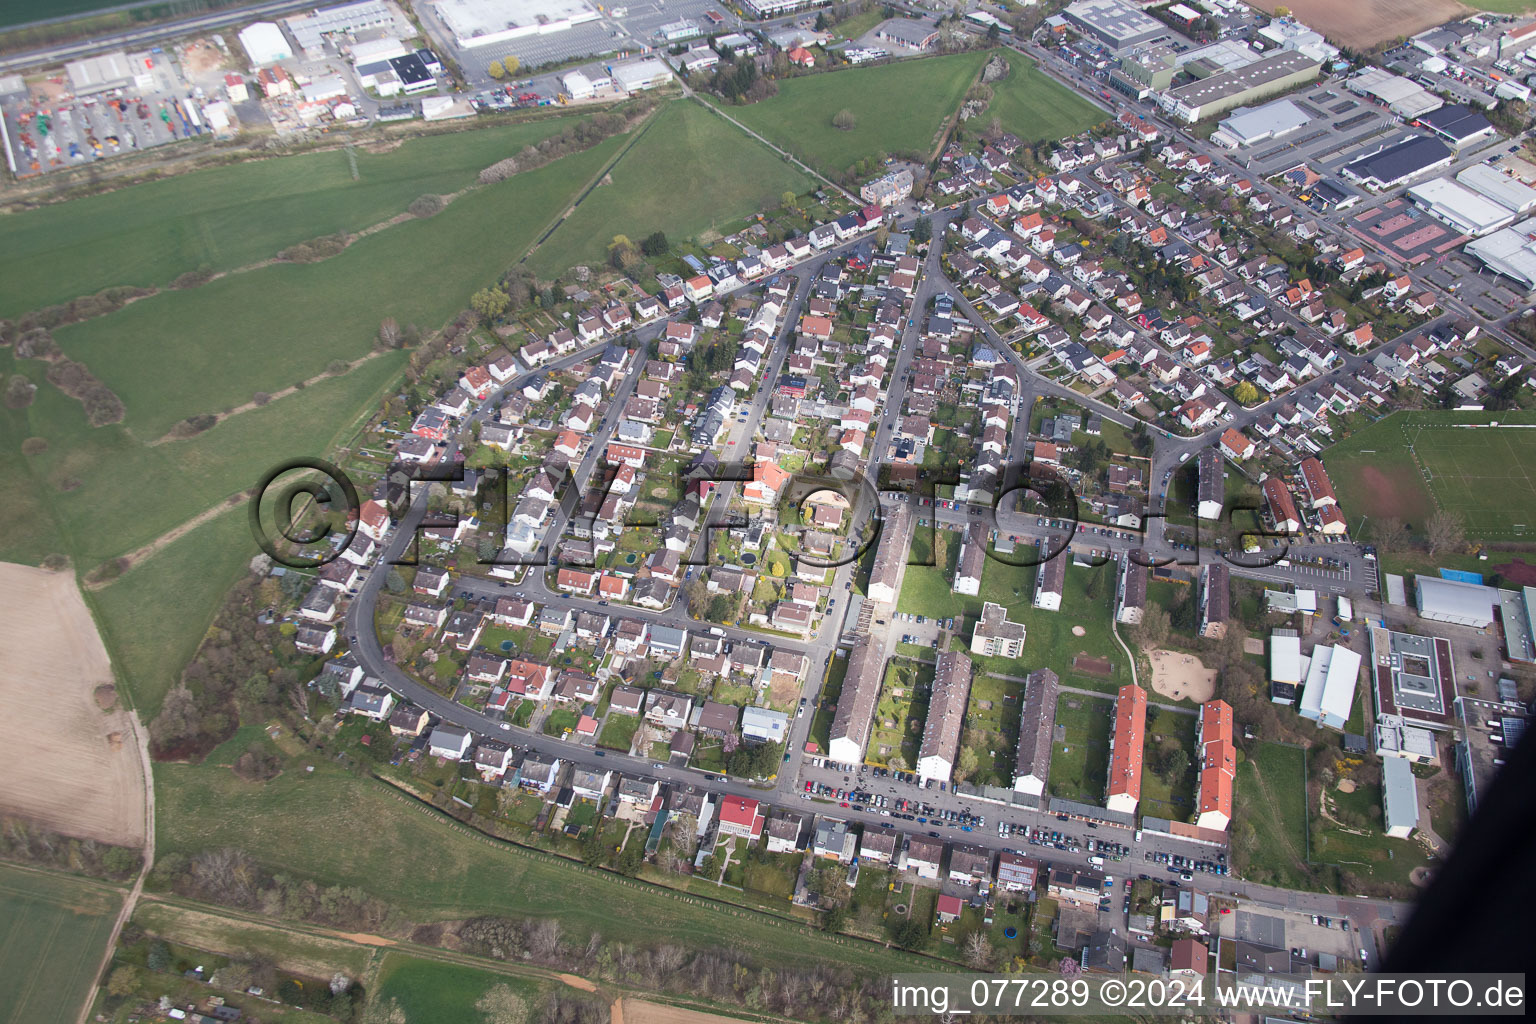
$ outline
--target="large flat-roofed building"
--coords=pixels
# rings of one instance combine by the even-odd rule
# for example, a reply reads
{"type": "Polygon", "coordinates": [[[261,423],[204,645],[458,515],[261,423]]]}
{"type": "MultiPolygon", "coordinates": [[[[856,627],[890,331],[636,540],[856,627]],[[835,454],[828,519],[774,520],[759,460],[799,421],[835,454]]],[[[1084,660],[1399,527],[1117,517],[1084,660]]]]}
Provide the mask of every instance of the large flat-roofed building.
{"type": "Polygon", "coordinates": [[[86,96],[121,88],[126,88],[136,83],[136,72],[127,54],[123,52],[113,52],[71,61],[65,65],[70,91],[77,96],[86,96]]]}
{"type": "Polygon", "coordinates": [[[1536,190],[1522,182],[1485,163],[1476,163],[1459,172],[1455,177],[1458,183],[1521,215],[1536,209],[1536,190]]]}
{"type": "Polygon", "coordinates": [[[822,4],[827,0],[745,0],[744,6],[751,16],[760,19],[769,19],[822,4]]]}
{"type": "Polygon", "coordinates": [[[1358,158],[1342,167],[1339,172],[1346,178],[1372,189],[1387,190],[1420,176],[1450,165],[1454,159],[1452,151],[1440,140],[1422,136],[1412,136],[1393,144],[1384,146],[1371,154],[1358,158]]]}
{"type": "Polygon", "coordinates": [[[1041,798],[1046,791],[1053,748],[1053,736],[1060,679],[1050,669],[1039,669],[1027,675],[1022,706],[1013,782],[1014,791],[1041,798]]]}
{"type": "Polygon", "coordinates": [[[1134,814],[1139,801],[1141,784],[1147,699],[1146,691],[1135,684],[1126,684],[1120,688],[1117,699],[1114,726],[1112,737],[1106,795],[1106,806],[1108,810],[1134,814]]]}
{"type": "Polygon", "coordinates": [[[1428,729],[1410,724],[1403,718],[1393,715],[1379,715],[1376,720],[1374,730],[1374,749],[1377,756],[1384,758],[1400,758],[1416,763],[1430,764],[1438,760],[1437,744],[1433,733],[1428,729]]]}
{"type": "Polygon", "coordinates": [[[884,664],[880,649],[865,639],[854,646],[848,657],[847,671],[830,730],[828,755],[834,762],[860,765],[863,761],[881,686],[884,664]]]}
{"type": "Polygon", "coordinates": [[[1194,122],[1232,109],[1254,100],[1285,91],[1316,78],[1321,64],[1300,53],[1284,50],[1232,71],[1224,71],[1201,80],[1173,88],[1161,94],[1160,103],[1171,114],[1187,122],[1194,122]]]}
{"type": "Polygon", "coordinates": [[[1356,94],[1369,97],[1386,106],[1393,113],[1407,120],[1419,118],[1440,108],[1443,104],[1442,100],[1413,81],[1375,67],[1368,67],[1345,82],[1345,86],[1356,94]]]}
{"type": "Polygon", "coordinates": [[[1069,24],[1113,50],[1122,50],[1149,43],[1156,39],[1170,38],[1174,35],[1168,27],[1122,0],[1078,0],[1063,11],[1062,15],[1069,24]]]}
{"type": "Polygon", "coordinates": [[[670,80],[672,76],[671,70],[664,61],[652,58],[611,67],[610,72],[615,85],[627,92],[633,93],[656,87],[670,80]]]}
{"type": "Polygon", "coordinates": [[[985,602],[980,616],[973,630],[970,646],[971,653],[982,656],[1017,659],[1022,656],[1027,633],[1025,624],[1007,619],[1007,611],[1005,607],[992,602],[985,602]]]}
{"type": "Polygon", "coordinates": [[[1419,818],[1415,776],[1410,763],[1399,758],[1388,758],[1383,763],[1383,790],[1385,833],[1392,838],[1407,839],[1417,827],[1419,818]]]}
{"type": "Polygon", "coordinates": [[[453,35],[458,46],[468,49],[535,35],[547,35],[598,19],[601,12],[583,0],[435,0],[433,5],[443,23],[453,35]]]}
{"type": "Polygon", "coordinates": [[[957,756],[973,674],[972,662],[966,654],[944,650],[938,656],[933,687],[916,765],[917,777],[925,783],[932,779],[947,782],[951,780],[957,756]]]}
{"type": "Polygon", "coordinates": [[[257,21],[240,30],[237,35],[253,66],[258,68],[294,57],[293,48],[279,26],[273,22],[257,21]]]}
{"type": "Polygon", "coordinates": [[[1421,618],[1479,628],[1490,627],[1494,620],[1494,607],[1498,599],[1498,593],[1494,588],[1419,574],[1415,576],[1415,599],[1421,618]]]}
{"type": "Polygon", "coordinates": [[[1458,772],[1463,785],[1468,816],[1476,813],[1479,799],[1527,729],[1530,721],[1521,705],[1458,697],[1455,706],[1456,715],[1462,726],[1456,747],[1458,772]]]}
{"type": "Polygon", "coordinates": [[[1269,670],[1271,699],[1273,703],[1294,704],[1307,670],[1300,652],[1300,638],[1298,633],[1291,629],[1274,629],[1271,634],[1269,645],[1270,666],[1269,670]]]}
{"type": "Polygon", "coordinates": [[[1476,257],[1490,269],[1511,279],[1525,289],[1536,289],[1536,218],[1532,218],[1474,240],[1465,245],[1465,252],[1476,257]]]}
{"type": "Polygon", "coordinates": [[[1536,44],[1536,21],[1531,21],[1513,28],[1501,34],[1498,43],[1498,54],[1501,58],[1520,53],[1536,44]]]}
{"type": "Polygon", "coordinates": [[[1516,218],[1515,212],[1449,178],[1441,177],[1410,187],[1407,194],[1414,203],[1459,233],[1472,236],[1480,236],[1510,225],[1516,218]]]}
{"type": "Polygon", "coordinates": [[[1312,120],[1312,116],[1289,99],[1283,98],[1257,107],[1240,107],[1220,123],[1220,127],[1212,136],[1212,141],[1229,148],[1247,147],[1283,136],[1303,127],[1312,120]]]}
{"type": "Polygon", "coordinates": [[[1406,724],[1437,730],[1449,730],[1456,696],[1451,644],[1446,639],[1399,632],[1378,626],[1370,626],[1370,669],[1377,719],[1396,717],[1406,724]]]}
{"type": "Polygon", "coordinates": [[[325,57],[324,45],[328,37],[345,43],[347,37],[371,30],[405,39],[419,34],[396,4],[382,0],[360,0],[358,2],[317,9],[309,13],[285,18],[284,23],[298,46],[312,59],[325,57]]]}
{"type": "Polygon", "coordinates": [[[1351,715],[1362,658],[1359,654],[1341,645],[1318,645],[1313,651],[1298,709],[1301,716],[1333,729],[1342,730],[1351,715]]]}

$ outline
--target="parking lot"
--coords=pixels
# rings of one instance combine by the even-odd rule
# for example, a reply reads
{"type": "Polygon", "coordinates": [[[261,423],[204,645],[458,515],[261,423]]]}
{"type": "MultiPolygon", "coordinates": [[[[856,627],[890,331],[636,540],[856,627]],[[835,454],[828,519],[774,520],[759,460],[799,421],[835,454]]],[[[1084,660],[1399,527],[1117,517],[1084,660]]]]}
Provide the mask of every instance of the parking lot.
{"type": "Polygon", "coordinates": [[[26,96],[9,99],[0,110],[5,122],[5,136],[17,176],[23,178],[84,164],[210,132],[200,103],[190,97],[191,91],[166,55],[146,54],[132,59],[150,61],[153,89],[117,89],[86,97],[74,97],[58,79],[36,82],[26,96]]]}

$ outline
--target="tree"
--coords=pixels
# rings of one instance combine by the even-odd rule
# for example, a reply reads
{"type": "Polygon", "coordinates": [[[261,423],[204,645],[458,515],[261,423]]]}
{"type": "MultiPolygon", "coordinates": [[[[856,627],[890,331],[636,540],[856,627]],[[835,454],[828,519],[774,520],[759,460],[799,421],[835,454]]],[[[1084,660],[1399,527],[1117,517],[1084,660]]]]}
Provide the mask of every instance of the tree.
{"type": "Polygon", "coordinates": [[[32,403],[37,387],[30,379],[23,375],[18,374],[11,377],[7,382],[4,395],[4,403],[6,407],[14,410],[26,408],[32,403]]]}
{"type": "Polygon", "coordinates": [[[1170,628],[1170,615],[1165,609],[1157,605],[1150,605],[1144,611],[1142,621],[1134,627],[1133,636],[1138,645],[1144,649],[1159,648],[1167,639],[1170,628]]]}
{"type": "Polygon", "coordinates": [[[135,990],[135,979],[131,967],[123,966],[113,971],[107,983],[107,991],[110,996],[118,998],[125,997],[135,990]]]}
{"type": "Polygon", "coordinates": [[[834,116],[832,122],[835,127],[842,131],[849,131],[856,127],[857,122],[855,116],[851,110],[844,108],[839,111],[834,116]]]}
{"type": "Polygon", "coordinates": [[[641,250],[646,256],[655,257],[665,255],[671,247],[666,235],[661,231],[655,231],[641,242],[641,250]]]}
{"type": "Polygon", "coordinates": [[[787,190],[781,194],[781,204],[784,209],[795,209],[797,204],[797,195],[791,190],[787,190]]]}
{"type": "Polygon", "coordinates": [[[378,341],[382,348],[391,350],[400,347],[401,339],[401,333],[400,326],[394,318],[388,317],[381,321],[378,332],[378,341]]]}
{"type": "Polygon", "coordinates": [[[507,76],[507,72],[504,63],[499,60],[494,60],[487,66],[487,73],[492,79],[499,80],[507,76]]]}
{"type": "Polygon", "coordinates": [[[398,594],[403,593],[406,588],[406,583],[402,574],[395,567],[391,567],[388,572],[385,579],[385,586],[391,593],[398,594]]]}
{"type": "Polygon", "coordinates": [[[508,294],[500,288],[485,288],[473,294],[471,298],[471,307],[488,323],[505,312],[509,305],[510,300],[508,294]]]}
{"type": "Polygon", "coordinates": [[[887,761],[887,767],[892,771],[898,772],[907,770],[907,764],[904,758],[899,754],[892,754],[887,761]]]}
{"type": "Polygon", "coordinates": [[[508,55],[502,59],[502,63],[507,76],[510,77],[516,74],[520,67],[520,60],[517,56],[508,55]]]}
{"type": "Polygon", "coordinates": [[[1445,510],[1440,510],[1433,514],[1428,521],[1426,528],[1426,537],[1429,553],[1433,555],[1448,549],[1459,549],[1465,545],[1466,539],[1464,522],[1459,514],[1445,510]]]}
{"type": "Polygon", "coordinates": [[[976,752],[971,746],[964,746],[960,751],[956,768],[957,776],[968,781],[977,772],[980,762],[976,752]]]}
{"type": "Polygon", "coordinates": [[[1371,522],[1369,533],[1372,542],[1380,554],[1394,553],[1403,550],[1408,544],[1409,534],[1406,526],[1401,519],[1395,516],[1388,516],[1371,522]]]}
{"type": "Polygon", "coordinates": [[[915,220],[911,233],[912,241],[919,243],[928,242],[932,237],[932,222],[927,216],[920,216],[915,220]]]}
{"type": "Polygon", "coordinates": [[[476,1009],[483,1015],[486,1024],[526,1024],[530,1016],[528,1003],[504,982],[491,987],[475,1004],[476,1009]]]}
{"type": "Polygon", "coordinates": [[[164,971],[169,967],[171,960],[170,949],[164,941],[156,940],[149,945],[146,955],[146,966],[153,971],[164,971]]]}
{"type": "Polygon", "coordinates": [[[1259,392],[1255,385],[1248,381],[1242,381],[1236,387],[1233,394],[1236,401],[1240,404],[1246,406],[1252,405],[1259,400],[1260,396],[1259,392]]]}
{"type": "Polygon", "coordinates": [[[969,936],[964,945],[964,957],[967,964],[974,969],[981,970],[990,966],[993,958],[993,950],[985,936],[982,932],[976,931],[969,936]]]}
{"type": "Polygon", "coordinates": [[[926,945],[928,938],[928,929],[923,923],[915,919],[908,917],[899,922],[892,931],[892,939],[900,947],[911,950],[919,949],[926,945]]]}

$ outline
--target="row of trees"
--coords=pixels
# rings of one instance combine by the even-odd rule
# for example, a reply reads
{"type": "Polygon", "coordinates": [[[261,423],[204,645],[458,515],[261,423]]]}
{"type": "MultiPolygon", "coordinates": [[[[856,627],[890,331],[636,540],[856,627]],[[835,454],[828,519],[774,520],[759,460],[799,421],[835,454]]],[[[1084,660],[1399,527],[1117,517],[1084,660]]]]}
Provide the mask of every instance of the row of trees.
{"type": "Polygon", "coordinates": [[[1432,514],[1424,524],[1422,536],[1416,540],[1409,525],[1397,516],[1388,516],[1370,522],[1368,530],[1370,539],[1380,554],[1398,553],[1409,550],[1419,543],[1431,555],[1465,549],[1467,539],[1464,518],[1458,513],[1442,509],[1432,514]]]}

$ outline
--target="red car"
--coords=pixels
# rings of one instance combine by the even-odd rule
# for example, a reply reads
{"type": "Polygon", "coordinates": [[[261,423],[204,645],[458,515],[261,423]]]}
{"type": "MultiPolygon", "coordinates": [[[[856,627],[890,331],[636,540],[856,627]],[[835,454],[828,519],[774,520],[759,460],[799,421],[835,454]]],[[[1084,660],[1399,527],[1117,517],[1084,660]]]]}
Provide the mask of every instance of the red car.
{"type": "Polygon", "coordinates": [[[813,787],[813,783],[811,781],[807,781],[805,785],[805,792],[811,792],[813,787]]]}

